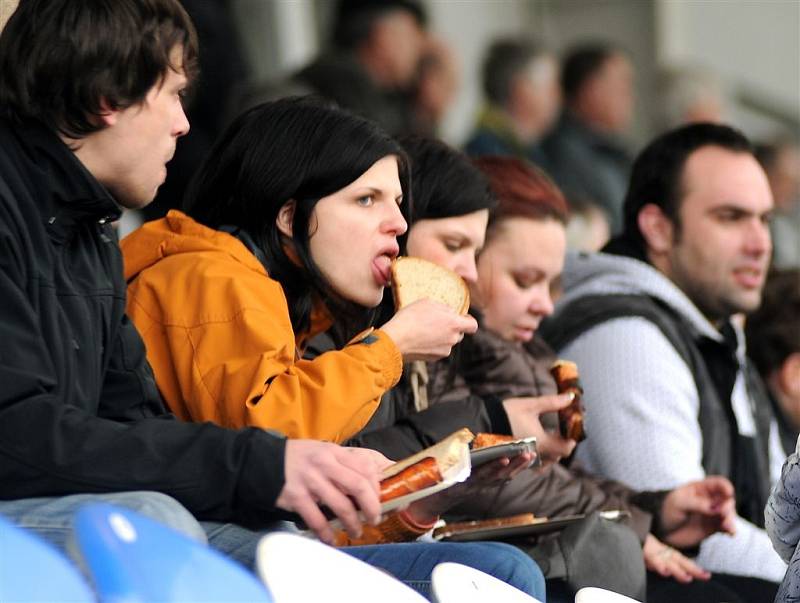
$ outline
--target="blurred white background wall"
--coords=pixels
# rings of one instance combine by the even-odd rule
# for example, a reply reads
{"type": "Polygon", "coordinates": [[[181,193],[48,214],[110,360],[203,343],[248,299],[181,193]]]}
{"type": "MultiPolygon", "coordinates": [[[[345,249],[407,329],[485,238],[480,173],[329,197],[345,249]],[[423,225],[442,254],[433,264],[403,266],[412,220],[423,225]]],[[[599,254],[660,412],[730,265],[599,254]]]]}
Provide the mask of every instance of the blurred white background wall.
{"type": "Polygon", "coordinates": [[[701,63],[719,73],[733,97],[732,120],[753,136],[767,136],[775,124],[768,118],[769,114],[790,116],[800,121],[800,0],[736,0],[715,2],[694,0],[658,0],[656,13],[658,32],[658,58],[663,64],[701,63]]]}

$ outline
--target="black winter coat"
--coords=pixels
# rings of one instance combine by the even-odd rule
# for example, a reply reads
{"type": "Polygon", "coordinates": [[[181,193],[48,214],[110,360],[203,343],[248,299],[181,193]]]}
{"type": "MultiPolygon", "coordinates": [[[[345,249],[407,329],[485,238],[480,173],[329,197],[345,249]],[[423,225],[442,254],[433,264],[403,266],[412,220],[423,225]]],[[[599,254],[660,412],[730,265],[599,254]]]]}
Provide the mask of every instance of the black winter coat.
{"type": "Polygon", "coordinates": [[[110,222],[121,214],[115,202],[72,153],[52,132],[35,123],[16,124],[0,119],[0,499],[141,490],[159,491],[175,497],[200,519],[233,520],[254,524],[265,522],[283,485],[284,439],[256,429],[234,431],[212,426],[177,422],[165,409],[158,392],[139,335],[124,314],[126,289],[119,246],[110,222]]]}

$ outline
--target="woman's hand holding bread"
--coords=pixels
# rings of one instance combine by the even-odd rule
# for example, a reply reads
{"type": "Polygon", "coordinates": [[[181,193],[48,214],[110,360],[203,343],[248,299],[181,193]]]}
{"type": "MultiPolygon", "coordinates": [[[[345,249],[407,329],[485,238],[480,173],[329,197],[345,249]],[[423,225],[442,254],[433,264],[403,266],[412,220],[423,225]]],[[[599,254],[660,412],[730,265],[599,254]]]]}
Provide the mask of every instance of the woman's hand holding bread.
{"type": "Polygon", "coordinates": [[[421,299],[400,309],[391,320],[384,324],[381,328],[394,342],[401,351],[404,361],[422,360],[427,361],[435,360],[448,356],[453,346],[460,342],[464,333],[474,333],[478,326],[474,318],[457,314],[452,308],[430,299],[421,299]]]}
{"type": "Polygon", "coordinates": [[[393,295],[398,313],[382,327],[401,351],[404,361],[432,361],[448,356],[453,346],[460,342],[465,333],[474,333],[477,329],[477,321],[467,314],[469,307],[469,290],[463,280],[455,273],[436,264],[418,258],[402,257],[394,261],[391,270],[393,295]]]}

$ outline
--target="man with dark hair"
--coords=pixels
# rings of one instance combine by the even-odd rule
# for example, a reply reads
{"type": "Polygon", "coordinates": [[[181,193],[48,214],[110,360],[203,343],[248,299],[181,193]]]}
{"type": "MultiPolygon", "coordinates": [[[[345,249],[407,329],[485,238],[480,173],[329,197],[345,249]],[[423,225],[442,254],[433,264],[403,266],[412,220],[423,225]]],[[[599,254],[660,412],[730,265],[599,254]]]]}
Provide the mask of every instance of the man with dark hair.
{"type": "Polygon", "coordinates": [[[561,97],[558,81],[559,68],[555,55],[529,39],[499,39],[491,45],[483,64],[482,77],[487,106],[480,114],[476,128],[465,149],[470,156],[493,155],[511,155],[531,161],[545,169],[549,169],[549,163],[541,148],[542,137],[549,131],[558,115],[561,105],[561,97]]]}
{"type": "MultiPolygon", "coordinates": [[[[47,0],[29,0],[21,4],[0,35],[0,246],[0,286],[4,299],[0,313],[0,383],[1,512],[27,525],[46,512],[50,524],[65,527],[76,504],[90,494],[155,490],[173,497],[202,519],[264,522],[276,509],[299,510],[304,501],[287,496],[297,455],[283,438],[256,430],[238,432],[176,422],[165,412],[138,334],[124,315],[125,295],[121,255],[110,222],[120,215],[120,207],[141,208],[153,199],[179,138],[189,130],[181,99],[195,74],[196,46],[194,27],[176,0],[100,0],[90,3],[47,0]]],[[[105,497],[149,512],[179,528],[196,533],[199,527],[178,503],[154,491],[105,497]]],[[[62,542],[66,529],[56,529],[52,539],[62,542]]]]}
{"type": "MultiPolygon", "coordinates": [[[[82,504],[97,499],[136,509],[253,566],[257,541],[272,522],[295,512],[324,540],[333,541],[333,531],[320,507],[325,506],[340,518],[353,537],[361,534],[358,508],[371,523],[379,520],[378,480],[386,459],[374,452],[307,440],[290,440],[261,429],[228,430],[214,425],[179,422],[166,412],[147,361],[142,340],[124,313],[126,296],[121,253],[110,222],[120,215],[120,207],[137,208],[149,204],[163,180],[178,139],[189,130],[181,99],[194,74],[197,50],[194,28],[178,0],[24,0],[0,35],[0,331],[0,513],[65,549],[73,513],[82,504]]],[[[410,544],[351,548],[347,552],[422,588],[437,562],[461,560],[531,592],[540,576],[531,561],[513,550],[410,544]]]]}
{"type": "Polygon", "coordinates": [[[569,197],[578,197],[592,201],[605,211],[614,234],[619,231],[621,224],[621,210],[631,159],[627,149],[621,138],[629,127],[633,114],[634,102],[632,65],[625,53],[611,44],[595,43],[577,47],[568,52],[562,64],[561,85],[565,108],[557,128],[545,141],[544,148],[550,160],[554,176],[569,197]]]}
{"type": "Polygon", "coordinates": [[[336,10],[332,39],[332,48],[294,76],[294,82],[335,101],[340,105],[377,122],[394,135],[411,133],[413,127],[413,113],[410,96],[419,65],[427,44],[426,32],[427,16],[420,2],[416,0],[340,0],[336,10]]]}
{"type": "Polygon", "coordinates": [[[713,536],[702,544],[697,562],[709,570],[779,582],[785,569],[763,530],[763,511],[770,485],[770,435],[772,419],[763,386],[745,357],[743,336],[731,316],[758,308],[771,251],[767,221],[774,202],[766,178],[745,136],[724,125],[698,124],[671,131],[653,141],[635,160],[625,207],[625,228],[600,254],[569,256],[564,273],[565,293],[552,319],[542,327],[543,336],[564,356],[578,363],[585,390],[587,439],[576,455],[590,470],[640,489],[665,489],[710,474],[727,475],[735,485],[739,518],[735,537],[713,536]]]}

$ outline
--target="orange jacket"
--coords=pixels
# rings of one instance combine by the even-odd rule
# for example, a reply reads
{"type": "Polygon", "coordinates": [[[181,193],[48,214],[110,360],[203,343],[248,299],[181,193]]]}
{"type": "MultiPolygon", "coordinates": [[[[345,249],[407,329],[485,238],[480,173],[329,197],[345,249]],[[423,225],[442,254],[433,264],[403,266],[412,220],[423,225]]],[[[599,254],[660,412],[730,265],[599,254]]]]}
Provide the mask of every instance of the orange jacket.
{"type": "MultiPolygon", "coordinates": [[[[323,354],[313,360],[299,359],[300,340],[292,330],[287,302],[281,285],[268,276],[263,266],[236,237],[206,227],[177,211],[171,211],[166,218],[145,225],[122,241],[128,293],[127,312],[142,335],[160,392],[174,413],[183,420],[210,421],[228,427],[254,426],[278,430],[293,438],[310,438],[341,442],[358,432],[373,414],[383,393],[395,385],[402,372],[402,356],[392,340],[380,330],[373,331],[374,337],[323,354]]],[[[312,332],[319,332],[330,325],[312,316],[312,332]]]]}

